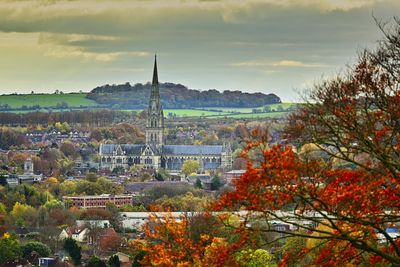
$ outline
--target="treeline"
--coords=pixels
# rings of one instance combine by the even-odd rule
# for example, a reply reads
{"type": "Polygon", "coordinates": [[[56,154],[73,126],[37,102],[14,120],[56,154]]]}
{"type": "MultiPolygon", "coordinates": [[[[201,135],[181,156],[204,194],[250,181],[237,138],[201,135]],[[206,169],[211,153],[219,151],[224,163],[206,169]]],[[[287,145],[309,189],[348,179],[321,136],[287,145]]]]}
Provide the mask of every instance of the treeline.
{"type": "Polygon", "coordinates": [[[107,140],[115,140],[119,143],[145,143],[145,134],[135,125],[130,124],[126,123],[121,123],[110,127],[98,127],[92,130],[90,137],[95,140],[99,142],[103,142],[107,140]]]}
{"type": "MultiPolygon", "coordinates": [[[[49,110],[47,111],[51,111],[53,109],[57,109],[57,110],[61,109],[65,109],[69,108],[68,102],[62,101],[60,102],[59,102],[53,106],[49,106],[43,107],[42,106],[38,104],[32,105],[23,105],[19,107],[13,108],[11,105],[7,104],[0,105],[0,111],[26,111],[39,110],[43,108],[49,110]]],[[[82,105],[78,108],[89,108],[87,107],[82,105]]]]}
{"type": "Polygon", "coordinates": [[[136,118],[136,112],[130,112],[110,110],[95,110],[91,111],[81,111],[59,112],[55,113],[41,112],[33,112],[21,114],[2,112],[0,112],[0,125],[14,126],[25,125],[30,125],[37,124],[46,125],[53,124],[57,122],[66,122],[70,124],[86,124],[100,126],[108,125],[112,123],[116,123],[124,121],[131,121],[136,118]]]}
{"type": "MultiPolygon", "coordinates": [[[[183,85],[171,83],[161,83],[160,86],[161,101],[164,108],[183,108],[206,107],[257,107],[269,104],[281,103],[280,98],[274,94],[252,93],[246,93],[239,91],[223,91],[222,93],[214,89],[203,91],[189,89],[183,85]]],[[[137,109],[147,107],[151,89],[151,83],[144,84],[138,83],[133,86],[129,83],[117,85],[106,85],[94,88],[86,97],[93,100],[100,104],[116,109],[125,108],[132,108],[137,109]]]]}
{"type": "Polygon", "coordinates": [[[12,147],[22,147],[28,144],[28,142],[24,134],[18,131],[17,131],[10,129],[1,129],[0,127],[0,149],[9,149],[12,147]]]}

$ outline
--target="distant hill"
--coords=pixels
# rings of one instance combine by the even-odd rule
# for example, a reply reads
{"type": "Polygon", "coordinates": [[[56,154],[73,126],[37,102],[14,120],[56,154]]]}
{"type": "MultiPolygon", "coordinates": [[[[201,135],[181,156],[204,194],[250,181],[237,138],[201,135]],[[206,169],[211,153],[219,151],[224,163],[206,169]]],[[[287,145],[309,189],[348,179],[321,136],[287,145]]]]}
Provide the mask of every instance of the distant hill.
{"type": "MultiPolygon", "coordinates": [[[[183,85],[171,83],[161,83],[160,86],[161,101],[164,108],[169,109],[197,108],[206,107],[258,107],[269,104],[281,103],[281,99],[274,94],[252,93],[247,93],[239,91],[228,91],[220,92],[214,89],[204,91],[189,89],[183,85]]],[[[96,101],[99,105],[120,109],[139,109],[146,108],[149,100],[151,83],[144,84],[138,83],[133,86],[129,83],[117,85],[104,85],[93,89],[87,96],[87,98],[96,101]]]]}

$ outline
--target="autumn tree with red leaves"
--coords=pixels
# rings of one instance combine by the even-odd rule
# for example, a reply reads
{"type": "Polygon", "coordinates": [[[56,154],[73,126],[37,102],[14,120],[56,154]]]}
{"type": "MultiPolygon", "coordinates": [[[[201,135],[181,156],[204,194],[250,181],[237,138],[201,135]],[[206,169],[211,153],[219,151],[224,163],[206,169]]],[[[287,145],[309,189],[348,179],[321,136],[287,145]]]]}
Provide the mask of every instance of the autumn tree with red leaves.
{"type": "Polygon", "coordinates": [[[162,216],[158,218],[155,214],[150,217],[150,223],[147,224],[145,230],[146,236],[146,240],[141,249],[146,253],[142,263],[148,266],[221,266],[232,261],[229,254],[230,250],[227,243],[223,239],[210,236],[206,234],[202,234],[198,240],[191,239],[189,228],[189,221],[188,217],[184,215],[177,219],[173,217],[171,213],[166,213],[162,216]]]}
{"type": "Polygon", "coordinates": [[[290,146],[273,146],[269,148],[263,139],[249,143],[245,151],[248,161],[247,171],[236,183],[235,191],[224,194],[215,206],[218,210],[233,209],[247,210],[244,232],[251,231],[253,223],[263,221],[265,225],[262,230],[266,232],[279,232],[285,238],[296,236],[315,242],[292,255],[286,253],[281,262],[283,266],[293,258],[298,259],[314,252],[314,257],[309,260],[309,264],[332,266],[371,264],[400,265],[400,240],[395,236],[388,233],[387,228],[400,226],[400,165],[399,161],[400,147],[400,21],[396,19],[390,30],[387,25],[379,24],[386,37],[375,51],[366,51],[361,55],[358,63],[346,75],[322,82],[311,91],[307,102],[290,116],[287,132],[292,141],[297,144],[314,143],[331,158],[327,165],[316,159],[307,160],[299,158],[290,146]],[[289,225],[297,231],[277,229],[270,223],[273,221],[289,225]],[[345,168],[331,167],[335,158],[348,163],[345,168]]]}
{"type": "Polygon", "coordinates": [[[237,252],[246,251],[250,243],[255,248],[268,248],[269,244],[278,244],[283,240],[289,240],[295,244],[303,244],[303,247],[281,246],[280,266],[301,264],[323,266],[367,265],[400,265],[400,240],[386,229],[400,226],[400,87],[400,19],[395,19],[393,24],[378,24],[384,34],[384,39],[374,51],[364,51],[360,56],[358,63],[345,74],[318,84],[310,91],[306,103],[290,116],[286,132],[289,138],[296,147],[310,142],[328,155],[328,160],[308,159],[295,153],[294,146],[268,145],[268,139],[256,131],[252,134],[258,137],[248,142],[243,154],[247,161],[247,170],[235,183],[235,189],[230,192],[225,192],[213,206],[214,211],[234,212],[241,211],[241,220],[234,228],[240,242],[229,242],[206,235],[197,241],[190,237],[188,220],[184,216],[178,221],[171,217],[153,218],[146,228],[146,241],[143,249],[147,253],[144,262],[151,265],[170,266],[219,266],[238,264],[233,255],[237,252]],[[256,240],[254,233],[278,233],[271,239],[256,240]],[[208,262],[213,245],[219,250],[213,257],[220,262],[208,262]],[[338,160],[347,164],[335,164],[338,160]]]}

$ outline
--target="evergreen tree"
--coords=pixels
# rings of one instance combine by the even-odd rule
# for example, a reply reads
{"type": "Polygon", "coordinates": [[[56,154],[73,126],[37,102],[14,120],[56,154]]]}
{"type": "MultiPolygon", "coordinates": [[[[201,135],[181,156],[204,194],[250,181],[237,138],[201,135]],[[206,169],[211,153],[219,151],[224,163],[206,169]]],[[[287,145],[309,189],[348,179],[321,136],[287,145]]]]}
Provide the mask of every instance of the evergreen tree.
{"type": "Polygon", "coordinates": [[[22,255],[21,250],[20,244],[18,240],[12,236],[11,236],[7,233],[0,238],[0,264],[2,264],[8,260],[12,259],[16,259],[20,257],[22,255]]]}
{"type": "Polygon", "coordinates": [[[75,240],[71,238],[66,238],[68,239],[65,239],[63,247],[68,253],[73,261],[73,262],[75,265],[79,265],[81,262],[81,256],[82,258],[81,251],[81,247],[78,246],[76,241],[75,240]]]}
{"type": "Polygon", "coordinates": [[[120,267],[120,263],[119,258],[117,255],[114,255],[110,257],[108,261],[108,265],[111,267],[120,267]]]}
{"type": "Polygon", "coordinates": [[[21,247],[22,251],[24,257],[28,255],[32,252],[34,251],[38,253],[41,257],[47,257],[50,255],[51,251],[49,247],[45,244],[40,242],[33,241],[25,244],[21,247]]]}
{"type": "Polygon", "coordinates": [[[94,255],[92,255],[87,264],[87,267],[106,267],[106,266],[105,262],[101,260],[98,256],[94,255]]]}
{"type": "Polygon", "coordinates": [[[195,187],[202,189],[200,188],[202,188],[202,184],[200,179],[198,178],[197,178],[195,183],[195,187]]]}

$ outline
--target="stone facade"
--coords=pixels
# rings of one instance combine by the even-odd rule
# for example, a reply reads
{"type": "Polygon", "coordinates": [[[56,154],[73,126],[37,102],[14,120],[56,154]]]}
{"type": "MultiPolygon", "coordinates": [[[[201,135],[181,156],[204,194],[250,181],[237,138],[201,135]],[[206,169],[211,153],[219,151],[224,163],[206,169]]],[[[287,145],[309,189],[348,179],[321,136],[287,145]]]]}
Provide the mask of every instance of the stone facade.
{"type": "Polygon", "coordinates": [[[166,145],[164,138],[164,116],[160,98],[158,76],[157,63],[155,58],[151,92],[147,113],[146,132],[146,144],[101,144],[99,151],[101,163],[101,168],[113,170],[118,167],[127,170],[133,165],[143,165],[147,168],[156,170],[163,168],[172,171],[180,171],[183,163],[187,160],[197,160],[203,170],[214,170],[220,168],[226,170],[231,168],[232,164],[232,152],[229,144],[200,146],[190,145],[166,145]]]}

